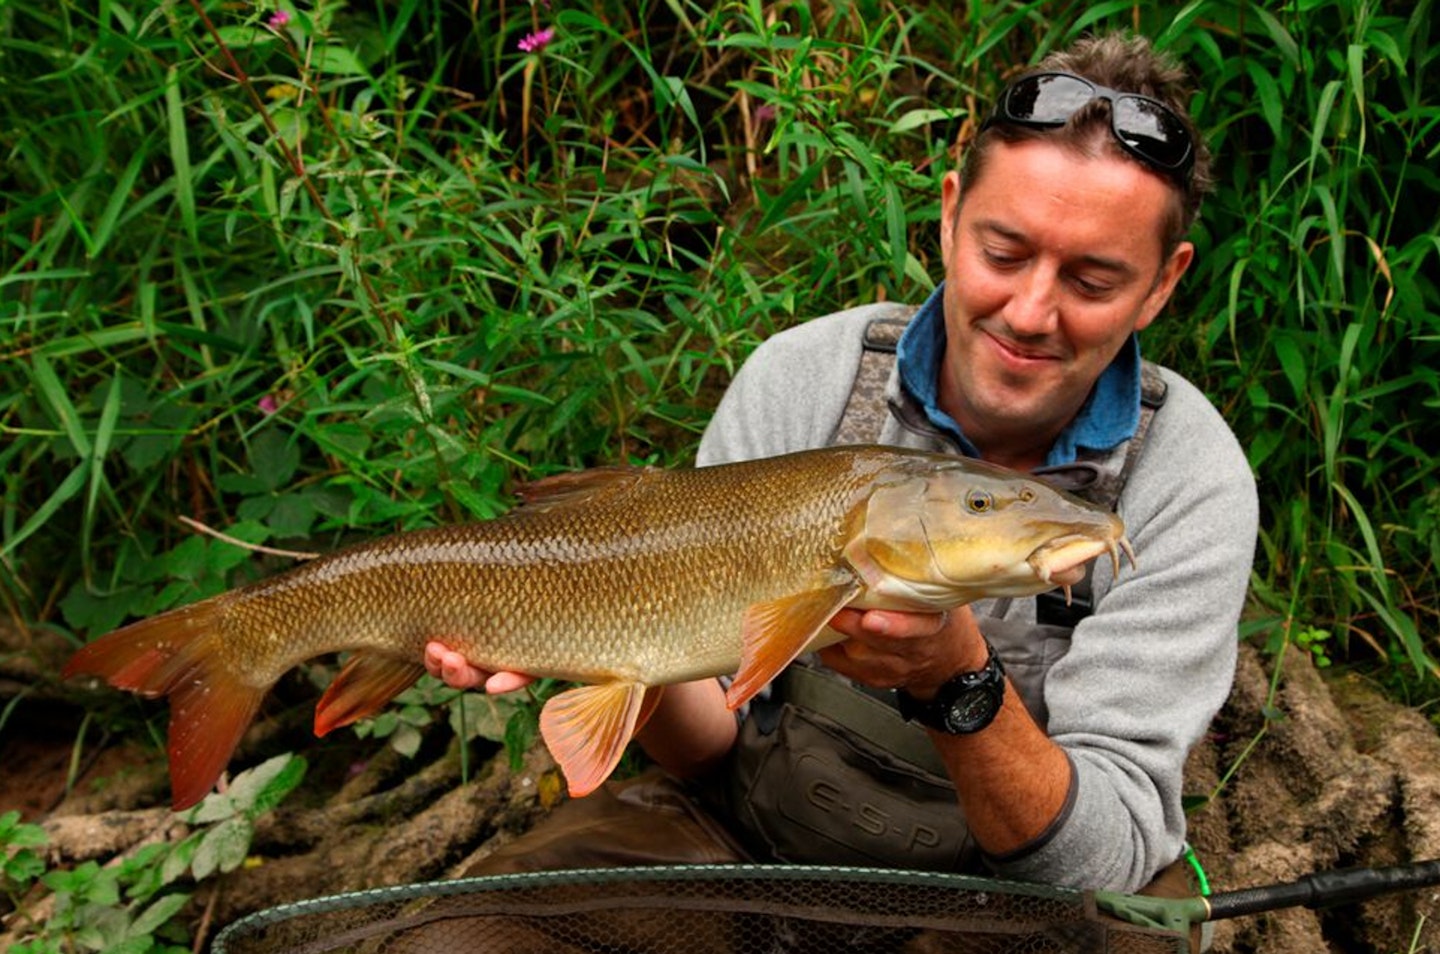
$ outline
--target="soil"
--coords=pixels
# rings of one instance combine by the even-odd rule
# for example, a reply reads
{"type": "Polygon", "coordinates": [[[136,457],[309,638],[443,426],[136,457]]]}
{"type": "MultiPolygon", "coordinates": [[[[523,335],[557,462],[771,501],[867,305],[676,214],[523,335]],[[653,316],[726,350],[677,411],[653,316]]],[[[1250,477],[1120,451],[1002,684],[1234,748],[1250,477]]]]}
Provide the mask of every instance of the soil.
{"type": "MultiPolygon", "coordinates": [[[[1243,646],[1232,697],[1190,760],[1186,789],[1201,803],[1191,814],[1191,840],[1217,892],[1282,883],[1332,868],[1384,866],[1440,858],[1440,736],[1422,714],[1389,701],[1357,675],[1324,676],[1297,650],[1275,660],[1243,646]]],[[[381,744],[312,739],[305,723],[314,687],[296,685],[289,706],[283,689],[242,745],[241,755],[253,760],[277,751],[300,750],[313,766],[302,788],[259,822],[246,865],[200,884],[192,900],[194,930],[206,941],[226,922],[281,903],[358,889],[452,877],[532,824],[559,798],[560,780],[543,747],[537,745],[517,770],[493,751],[466,779],[459,750],[442,725],[431,731],[417,758],[405,760],[381,744]]],[[[21,696],[0,728],[0,814],[13,808],[48,830],[52,863],[107,862],[154,840],[181,836],[185,827],[165,805],[168,791],[160,743],[148,738],[106,738],[84,714],[93,696],[54,681],[69,648],[61,639],[0,628],[0,711],[21,696]]],[[[1213,950],[1222,954],[1386,954],[1440,950],[1440,889],[1424,889],[1318,911],[1297,907],[1216,922],[1213,950]]],[[[23,921],[0,901],[0,949],[7,948],[23,921]]]]}

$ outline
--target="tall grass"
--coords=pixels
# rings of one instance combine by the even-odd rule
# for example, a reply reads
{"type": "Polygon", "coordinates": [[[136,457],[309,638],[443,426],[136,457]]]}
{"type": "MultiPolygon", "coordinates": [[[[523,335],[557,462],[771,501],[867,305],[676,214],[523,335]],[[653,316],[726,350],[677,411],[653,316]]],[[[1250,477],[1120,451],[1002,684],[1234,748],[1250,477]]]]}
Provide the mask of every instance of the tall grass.
{"type": "Polygon", "coordinates": [[[85,639],[124,620],[217,591],[261,570],[246,550],[193,534],[178,518],[194,518],[249,542],[322,550],[346,537],[500,513],[513,480],[600,462],[684,463],[725,383],[756,342],[786,325],[860,301],[922,298],[937,279],[938,181],[1009,71],[1090,29],[1135,28],[1181,56],[1197,74],[1196,114],[1217,149],[1219,185],[1194,235],[1201,253],[1170,314],[1146,332],[1146,350],[1200,382],[1236,429],[1260,480],[1265,524],[1247,632],[1275,644],[1303,638],[1323,656],[1379,668],[1399,691],[1434,698],[1440,525],[1435,449],[1440,446],[1440,318],[1436,92],[1431,2],[967,3],[661,2],[527,5],[408,0],[283,6],[208,1],[146,3],[13,0],[0,8],[0,518],[0,587],[9,617],[85,639]],[[533,53],[518,50],[520,38],[550,26],[555,38],[533,53]]]}
{"type": "Polygon", "coordinates": [[[1207,386],[1245,443],[1261,484],[1266,517],[1255,592],[1276,637],[1319,626],[1334,633],[1347,656],[1397,663],[1396,678],[1434,677],[1438,597],[1433,575],[1440,550],[1440,491],[1435,454],[1440,445],[1440,300],[1435,281],[1440,244],[1434,211],[1440,184],[1431,168],[1440,146],[1435,52],[1430,45],[1431,3],[1400,5],[1329,3],[1270,11],[1249,5],[1195,7],[1197,26],[1175,44],[1203,72],[1201,107],[1222,157],[1222,189],[1208,208],[1199,267],[1182,306],[1191,319],[1171,344],[1175,359],[1207,386]]]}
{"type": "Polygon", "coordinates": [[[939,7],[643,4],[602,9],[476,7],[420,1],[348,7],[323,3],[272,26],[273,8],[195,2],[158,7],[10,4],[4,17],[3,363],[4,591],[14,616],[89,632],[225,586],[241,552],[189,536],[175,516],[226,525],[245,540],[320,538],[498,513],[510,479],[600,460],[684,461],[722,385],[755,342],[786,324],[858,301],[923,296],[935,279],[936,182],[1009,66],[1035,58],[1087,29],[1124,25],[1152,34],[1198,73],[1197,113],[1216,145],[1221,185],[1195,235],[1203,253],[1173,315],[1150,335],[1150,351],[1200,380],[1234,424],[1262,481],[1267,516],[1256,596],[1279,634],[1297,620],[1357,637],[1374,657],[1431,670],[1440,498],[1436,485],[1436,248],[1431,6],[1316,1],[1301,8],[1198,1],[1184,6],[976,4],[960,18],[939,7]],[[556,39],[528,55],[516,41],[547,25],[556,39]]]}

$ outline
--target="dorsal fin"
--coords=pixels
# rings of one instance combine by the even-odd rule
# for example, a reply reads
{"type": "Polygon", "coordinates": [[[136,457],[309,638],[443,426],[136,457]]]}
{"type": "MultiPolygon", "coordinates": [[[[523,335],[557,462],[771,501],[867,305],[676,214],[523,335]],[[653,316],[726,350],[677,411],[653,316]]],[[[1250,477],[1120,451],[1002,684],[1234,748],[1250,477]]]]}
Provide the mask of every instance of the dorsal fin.
{"type": "Polygon", "coordinates": [[[554,475],[518,486],[516,495],[526,510],[542,510],[571,505],[624,491],[646,476],[659,472],[659,468],[616,465],[554,475]]]}

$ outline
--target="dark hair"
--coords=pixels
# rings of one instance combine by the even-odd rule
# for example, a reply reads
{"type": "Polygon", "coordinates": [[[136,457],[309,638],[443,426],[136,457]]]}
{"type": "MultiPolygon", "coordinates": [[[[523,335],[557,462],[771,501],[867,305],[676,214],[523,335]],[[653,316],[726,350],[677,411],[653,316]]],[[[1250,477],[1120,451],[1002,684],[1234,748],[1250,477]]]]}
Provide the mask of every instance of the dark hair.
{"type": "MultiPolygon", "coordinates": [[[[1066,49],[1049,54],[1029,72],[1059,71],[1072,73],[1113,89],[1145,95],[1168,105],[1183,121],[1194,142],[1195,160],[1187,185],[1165,176],[1175,195],[1172,213],[1165,222],[1163,239],[1166,255],[1186,237],[1199,211],[1203,197],[1213,186],[1210,155],[1187,110],[1190,93],[1187,73],[1173,58],[1155,49],[1147,38],[1120,33],[1084,37],[1066,49]]],[[[1076,112],[1064,126],[1045,129],[998,121],[983,129],[966,148],[960,171],[964,186],[979,180],[993,143],[1045,139],[1093,156],[1099,150],[1137,162],[1109,133],[1111,103],[1098,98],[1076,112]]]]}

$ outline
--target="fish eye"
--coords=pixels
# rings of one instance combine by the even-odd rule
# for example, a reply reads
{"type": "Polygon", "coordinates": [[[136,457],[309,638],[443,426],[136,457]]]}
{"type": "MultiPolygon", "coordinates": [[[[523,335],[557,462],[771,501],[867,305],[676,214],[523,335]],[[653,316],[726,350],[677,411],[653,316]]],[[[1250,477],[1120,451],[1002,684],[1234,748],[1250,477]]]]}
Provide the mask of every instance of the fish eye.
{"type": "Polygon", "coordinates": [[[1029,488],[1023,488],[1018,495],[1021,502],[1028,503],[1033,502],[1037,496],[1034,490],[1029,488]]]}
{"type": "Polygon", "coordinates": [[[966,509],[971,513],[980,514],[989,512],[993,506],[993,497],[987,492],[976,490],[968,493],[965,500],[966,509]]]}

